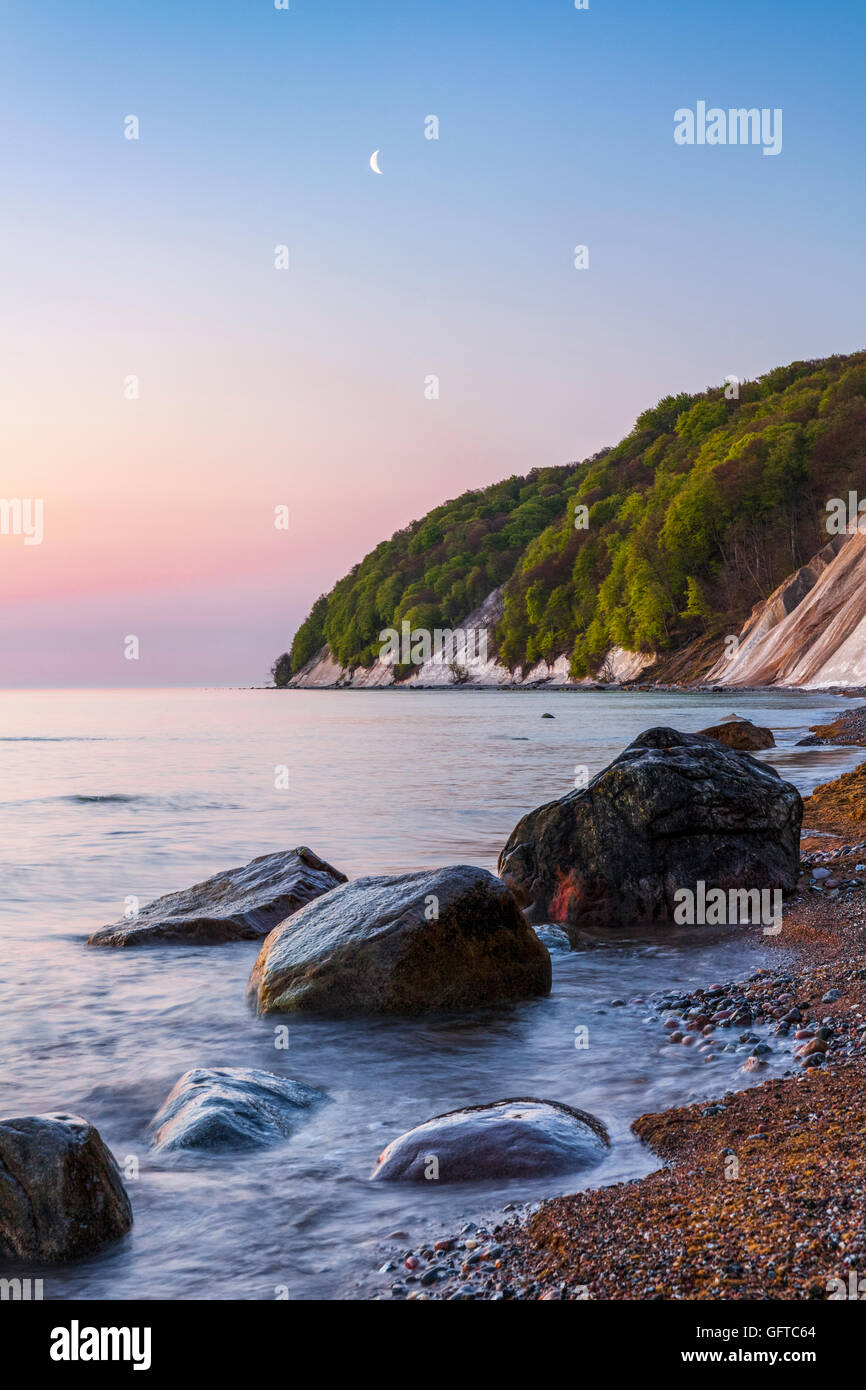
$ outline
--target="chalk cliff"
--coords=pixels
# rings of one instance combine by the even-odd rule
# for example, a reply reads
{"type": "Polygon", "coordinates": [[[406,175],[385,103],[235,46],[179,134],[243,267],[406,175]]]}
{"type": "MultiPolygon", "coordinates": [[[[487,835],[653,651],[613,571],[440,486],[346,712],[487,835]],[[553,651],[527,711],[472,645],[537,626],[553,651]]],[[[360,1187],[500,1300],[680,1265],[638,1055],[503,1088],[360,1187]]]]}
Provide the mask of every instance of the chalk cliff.
{"type": "Polygon", "coordinates": [[[739,635],[739,646],[730,660],[724,656],[706,673],[706,683],[736,686],[777,685],[819,688],[866,684],[866,535],[854,529],[834,537],[807,565],[785,580],[765,602],[756,606],[739,635]]]}

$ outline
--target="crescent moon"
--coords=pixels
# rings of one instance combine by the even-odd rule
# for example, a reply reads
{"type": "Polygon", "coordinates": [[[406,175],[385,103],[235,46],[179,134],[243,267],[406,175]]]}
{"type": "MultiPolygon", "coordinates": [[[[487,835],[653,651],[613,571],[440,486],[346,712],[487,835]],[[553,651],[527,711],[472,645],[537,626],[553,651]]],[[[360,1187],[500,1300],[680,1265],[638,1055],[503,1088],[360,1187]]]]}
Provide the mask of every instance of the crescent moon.
{"type": "Polygon", "coordinates": [[[377,149],[372,155],[369,162],[372,170],[376,173],[381,175],[383,171],[379,168],[378,159],[380,152],[381,151],[377,149]]]}

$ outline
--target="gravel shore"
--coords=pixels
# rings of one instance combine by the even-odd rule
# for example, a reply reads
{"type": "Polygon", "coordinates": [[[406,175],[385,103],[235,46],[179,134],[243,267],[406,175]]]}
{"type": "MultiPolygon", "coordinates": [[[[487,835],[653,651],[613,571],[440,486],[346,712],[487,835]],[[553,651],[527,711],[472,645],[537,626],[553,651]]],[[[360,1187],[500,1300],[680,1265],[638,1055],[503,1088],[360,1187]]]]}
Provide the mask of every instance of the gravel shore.
{"type": "Polygon", "coordinates": [[[501,1223],[477,1228],[473,1223],[429,1246],[399,1253],[381,1269],[392,1281],[381,1297],[403,1299],[556,1300],[611,1299],[827,1299],[866,1275],[866,847],[864,822],[849,819],[838,838],[810,836],[817,818],[807,813],[800,887],[786,905],[782,931],[771,943],[781,949],[779,967],[758,971],[749,980],[712,984],[687,995],[660,995],[651,1001],[658,1014],[660,1044],[746,1050],[745,1070],[760,1070],[771,1047],[791,1052],[787,1074],[707,1102],[639,1117],[632,1129],[666,1165],[643,1178],[503,1213],[501,1223]]]}

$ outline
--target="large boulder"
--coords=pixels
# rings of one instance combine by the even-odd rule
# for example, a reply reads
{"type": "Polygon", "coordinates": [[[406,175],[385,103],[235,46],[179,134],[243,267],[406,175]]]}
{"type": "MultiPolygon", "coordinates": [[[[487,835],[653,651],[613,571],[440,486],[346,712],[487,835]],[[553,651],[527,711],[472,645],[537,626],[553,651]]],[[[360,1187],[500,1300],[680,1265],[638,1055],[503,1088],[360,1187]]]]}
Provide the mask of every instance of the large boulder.
{"type": "Polygon", "coordinates": [[[80,1117],[62,1114],[0,1118],[0,1259],[49,1263],[71,1260],[93,1252],[124,1235],[133,1223],[131,1206],[115,1161],[96,1129],[80,1117]]]}
{"type": "Polygon", "coordinates": [[[606,1154],[610,1142],[604,1125],[590,1114],[563,1104],[533,1099],[515,1099],[448,1112],[411,1129],[390,1143],[381,1154],[370,1178],[389,1181],[439,1181],[446,1182],[533,1177],[578,1171],[599,1162],[606,1154]]]}
{"type": "Polygon", "coordinates": [[[228,1068],[198,1069],[187,1072],[179,1079],[151,1123],[154,1148],[158,1153],[185,1150],[248,1150],[268,1146],[290,1136],[308,1112],[326,1099],[322,1092],[301,1083],[258,1069],[228,1068]]]}
{"type": "Polygon", "coordinates": [[[190,888],[161,897],[140,909],[133,917],[101,928],[89,938],[88,945],[120,947],[147,945],[198,945],[264,938],[274,926],[311,901],[346,882],[346,876],[304,846],[262,856],[247,864],[217,875],[190,888]]]}
{"type": "Polygon", "coordinates": [[[570,929],[645,926],[673,920],[676,892],[703,882],[707,887],[793,890],[797,882],[802,801],[795,787],[781,779],[773,768],[707,737],[659,727],[644,732],[586,787],[532,811],[520,821],[499,857],[499,871],[534,920],[559,923],[570,929]]]}
{"type": "Polygon", "coordinates": [[[754,751],[775,746],[775,739],[771,730],[754,724],[746,719],[732,718],[719,724],[700,731],[703,736],[712,738],[728,747],[741,751],[754,751]]]}
{"type": "Polygon", "coordinates": [[[551,982],[550,955],[526,922],[512,894],[501,881],[483,869],[462,865],[437,870],[357,879],[313,903],[275,929],[263,944],[249,981],[248,997],[260,1012],[314,1011],[335,1016],[355,1014],[416,1014],[427,1011],[459,1009],[549,993],[551,982]]]}

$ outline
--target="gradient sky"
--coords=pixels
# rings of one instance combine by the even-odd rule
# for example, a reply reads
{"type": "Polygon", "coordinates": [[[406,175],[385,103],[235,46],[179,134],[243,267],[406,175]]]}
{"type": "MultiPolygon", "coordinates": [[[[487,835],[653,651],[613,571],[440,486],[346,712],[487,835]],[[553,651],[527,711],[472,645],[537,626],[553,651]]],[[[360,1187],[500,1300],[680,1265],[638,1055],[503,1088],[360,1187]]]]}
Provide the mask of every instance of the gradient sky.
{"type": "Polygon", "coordinates": [[[588,12],[565,0],[293,0],[287,13],[265,0],[18,1],[0,6],[0,305],[0,497],[43,497],[46,535],[40,547],[0,534],[0,685],[259,684],[315,598],[379,541],[444,499],[519,471],[583,457],[628,432],[638,412],[667,393],[758,374],[782,362],[863,348],[866,11],[849,0],[738,0],[722,5],[591,0],[588,12]],[[673,142],[674,110],[696,104],[783,108],[783,153],[771,159],[753,147],[679,147],[673,142]],[[576,243],[590,246],[590,270],[572,268],[576,243]],[[140,637],[140,661],[123,659],[125,635],[140,637]],[[291,269],[274,270],[275,245],[290,247],[291,269]],[[273,528],[276,505],[290,507],[289,532],[273,528]],[[424,378],[439,375],[441,399],[425,400],[424,378]],[[124,117],[139,117],[140,140],[124,139],[124,117]],[[426,115],[439,116],[440,140],[424,139],[426,115]],[[124,399],[125,377],[139,377],[140,400],[124,399]],[[381,178],[367,163],[381,149],[381,178]]]}

